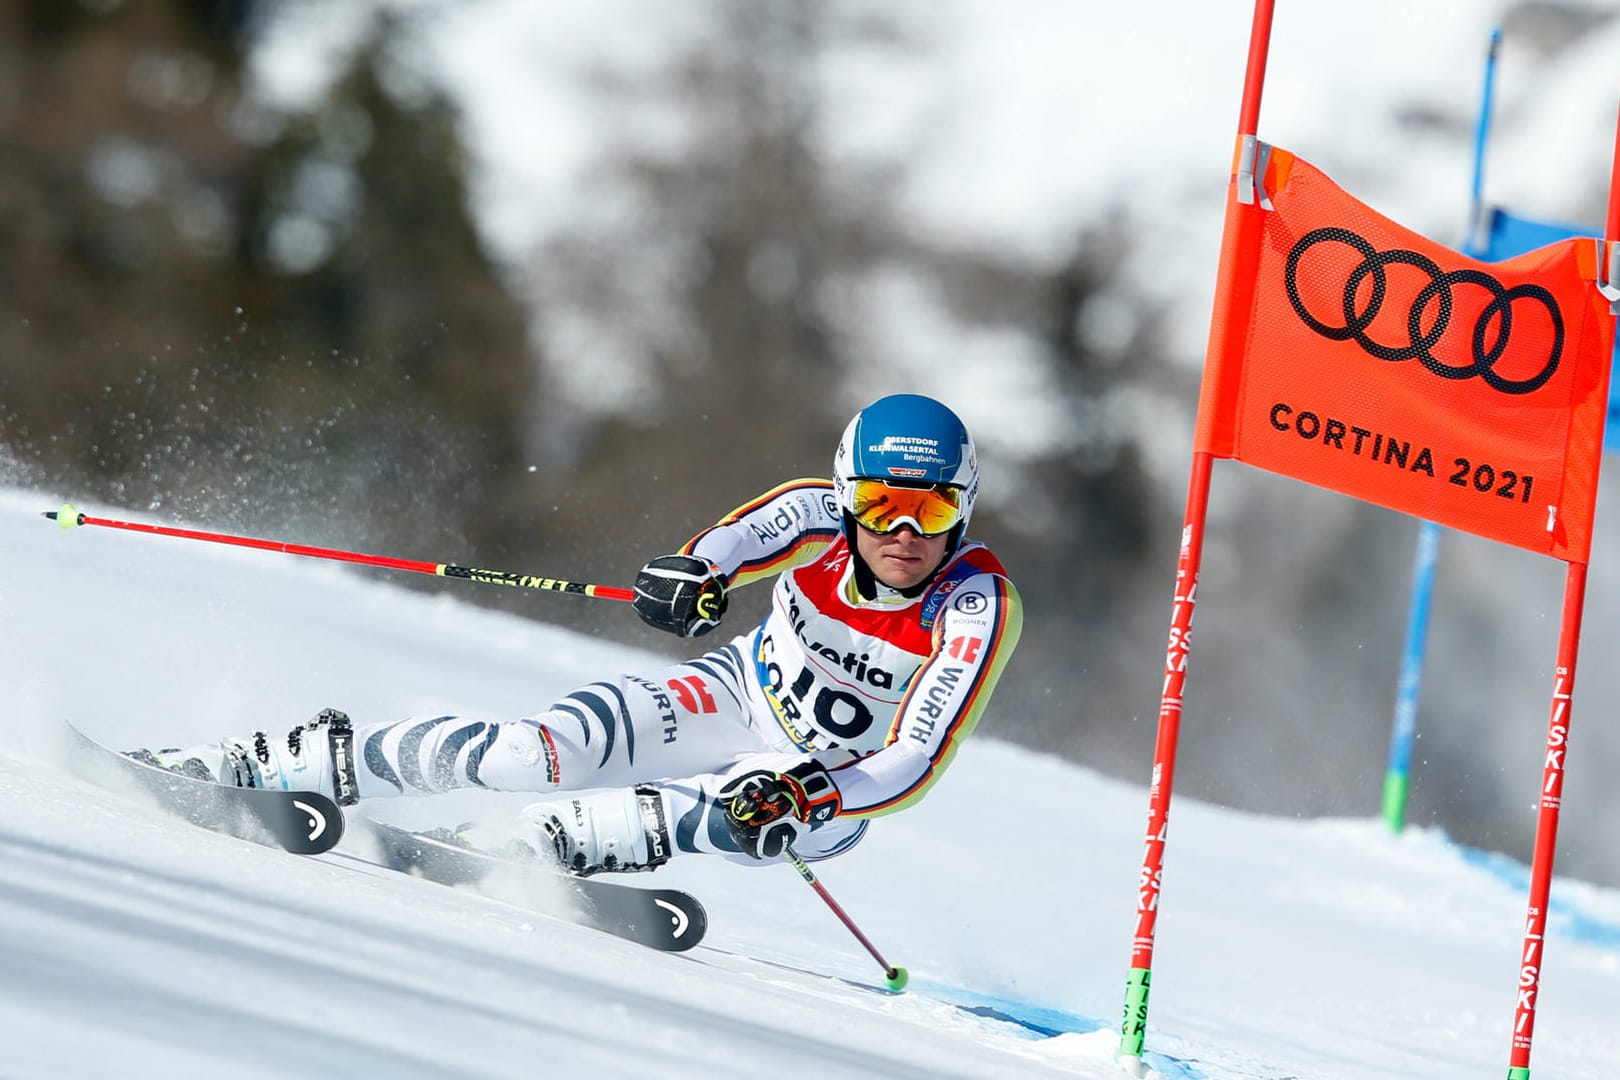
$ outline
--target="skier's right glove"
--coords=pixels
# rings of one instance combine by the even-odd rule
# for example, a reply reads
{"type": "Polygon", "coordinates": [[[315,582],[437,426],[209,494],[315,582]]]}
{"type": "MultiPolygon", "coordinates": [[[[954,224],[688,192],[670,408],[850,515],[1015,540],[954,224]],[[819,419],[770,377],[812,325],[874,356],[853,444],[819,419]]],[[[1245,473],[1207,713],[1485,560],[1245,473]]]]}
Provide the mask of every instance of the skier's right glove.
{"type": "Polygon", "coordinates": [[[634,608],[642,620],[650,626],[684,637],[700,637],[718,626],[727,606],[726,583],[721,571],[703,559],[688,555],[676,554],[654,558],[638,573],[634,586],[634,608]]]}

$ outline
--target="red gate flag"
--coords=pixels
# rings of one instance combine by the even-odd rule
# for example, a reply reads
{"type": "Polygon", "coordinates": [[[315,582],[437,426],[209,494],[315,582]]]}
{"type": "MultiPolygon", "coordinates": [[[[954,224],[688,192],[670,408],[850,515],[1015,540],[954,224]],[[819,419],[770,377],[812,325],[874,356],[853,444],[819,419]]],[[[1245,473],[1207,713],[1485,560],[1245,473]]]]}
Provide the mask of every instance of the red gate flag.
{"type": "Polygon", "coordinates": [[[1262,166],[1251,179],[1238,170],[1232,184],[1259,183],[1259,243],[1233,242],[1256,217],[1251,198],[1228,198],[1226,234],[1194,447],[1440,524],[1572,562],[1588,562],[1608,391],[1615,320],[1597,285],[1602,245],[1592,238],[1569,239],[1501,263],[1478,262],[1394,223],[1353,198],[1305,160],[1260,143],[1262,166]]]}

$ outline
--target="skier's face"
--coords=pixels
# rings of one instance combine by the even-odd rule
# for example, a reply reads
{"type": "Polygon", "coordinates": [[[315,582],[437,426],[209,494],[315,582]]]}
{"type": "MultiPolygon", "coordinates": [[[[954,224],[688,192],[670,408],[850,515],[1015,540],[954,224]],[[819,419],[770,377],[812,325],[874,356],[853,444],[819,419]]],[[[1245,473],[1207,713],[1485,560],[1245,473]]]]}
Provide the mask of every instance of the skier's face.
{"type": "Polygon", "coordinates": [[[932,537],[921,536],[908,523],[889,533],[877,534],[860,525],[855,528],[856,550],[878,580],[890,588],[903,589],[913,586],[924,580],[937,569],[943,558],[949,534],[932,537]]]}

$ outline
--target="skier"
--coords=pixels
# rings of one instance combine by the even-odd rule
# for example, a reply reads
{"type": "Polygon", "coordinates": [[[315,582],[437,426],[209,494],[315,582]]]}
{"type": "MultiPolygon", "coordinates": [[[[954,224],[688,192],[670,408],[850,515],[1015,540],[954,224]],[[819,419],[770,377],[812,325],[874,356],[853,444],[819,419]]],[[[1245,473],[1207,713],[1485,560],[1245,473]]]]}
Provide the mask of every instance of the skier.
{"type": "Polygon", "coordinates": [[[652,559],[635,578],[634,608],[646,623],[684,638],[702,637],[720,625],[730,589],[775,575],[771,612],[760,625],[699,657],[652,673],[619,675],[580,688],[537,715],[501,723],[447,715],[359,725],[332,709],[278,739],[261,732],[195,748],[135,756],[228,785],[322,791],[346,806],[360,799],[472,787],[556,793],[519,813],[523,839],[575,874],[654,869],[678,853],[718,853],[747,861],[775,858],[790,845],[802,859],[824,859],[847,851],[864,835],[869,818],[913,805],[936,782],[980,717],[1021,633],[1019,594],[990,550],[964,538],[979,486],[974,443],[955,413],[930,397],[894,394],[869,405],[851,420],[836,451],[833,480],[791,480],[734,511],[673,554],[652,559]]]}

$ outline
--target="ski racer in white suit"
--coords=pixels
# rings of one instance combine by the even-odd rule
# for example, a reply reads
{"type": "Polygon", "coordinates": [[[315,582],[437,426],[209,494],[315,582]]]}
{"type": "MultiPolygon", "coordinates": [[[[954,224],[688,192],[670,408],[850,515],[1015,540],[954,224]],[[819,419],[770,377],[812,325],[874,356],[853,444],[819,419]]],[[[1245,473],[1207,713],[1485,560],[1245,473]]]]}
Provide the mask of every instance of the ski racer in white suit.
{"type": "Polygon", "coordinates": [[[535,716],[500,723],[449,715],[356,725],[332,709],[280,740],[262,734],[156,756],[172,768],[199,758],[218,782],[327,792],[340,801],[473,787],[558,793],[523,810],[525,836],[576,874],[654,868],[681,852],[721,853],[747,862],[778,857],[789,843],[807,861],[841,854],[861,839],[870,818],[911,806],[937,781],[980,718],[1019,637],[1022,619],[1019,596],[995,556],[963,535],[977,495],[978,475],[972,440],[954,412],[928,397],[896,394],[869,405],[849,423],[836,453],[833,480],[792,480],[737,509],[672,555],[655,558],[637,575],[634,606],[645,622],[688,638],[704,635],[720,623],[728,590],[775,575],[772,609],[761,625],[694,659],[652,673],[620,675],[584,686],[535,716]]]}

